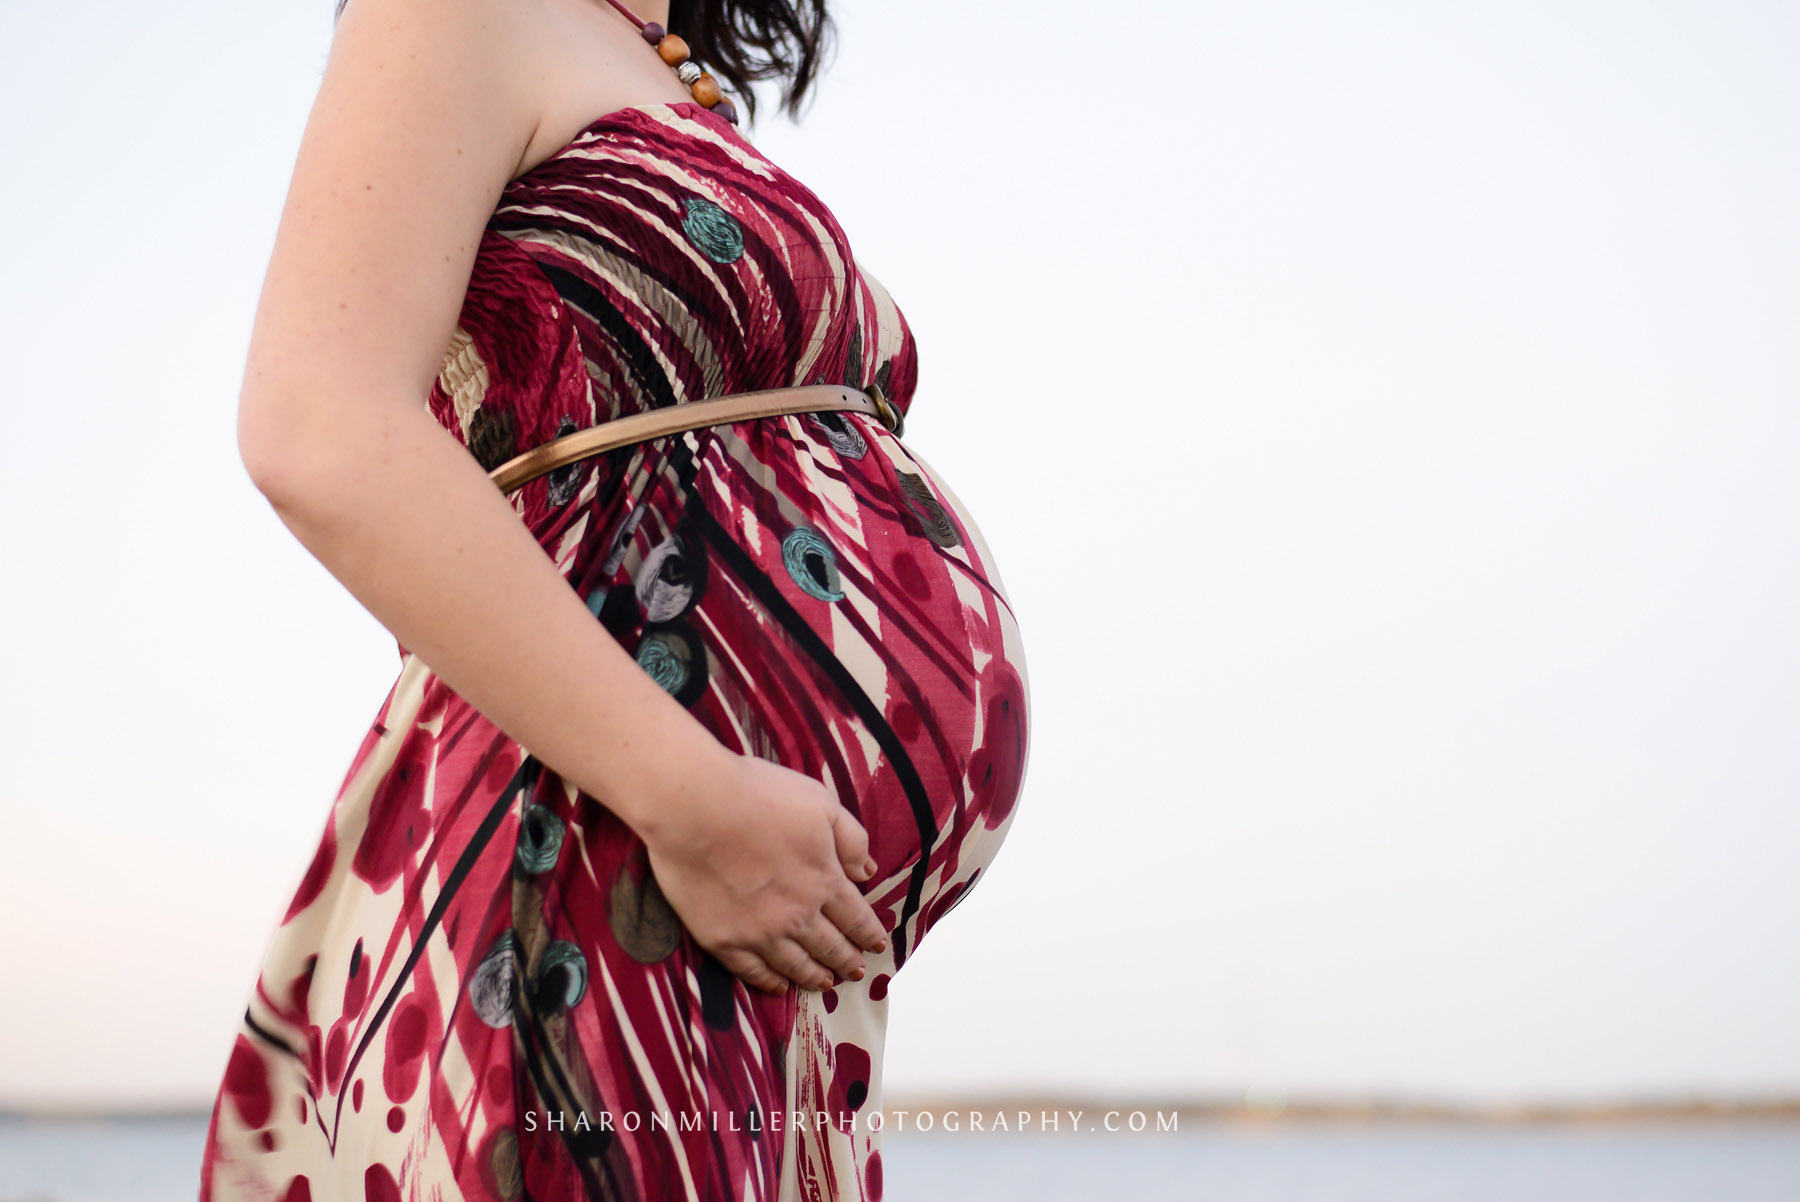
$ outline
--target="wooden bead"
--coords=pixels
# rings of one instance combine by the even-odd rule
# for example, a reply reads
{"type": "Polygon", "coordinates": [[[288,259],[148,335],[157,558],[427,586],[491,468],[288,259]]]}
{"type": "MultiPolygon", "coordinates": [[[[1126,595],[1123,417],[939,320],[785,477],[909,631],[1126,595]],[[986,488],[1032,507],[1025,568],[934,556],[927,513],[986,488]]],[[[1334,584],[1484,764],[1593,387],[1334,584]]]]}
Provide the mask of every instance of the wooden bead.
{"type": "Polygon", "coordinates": [[[738,124],[738,116],[733,101],[728,97],[723,97],[713,109],[733,124],[738,124]]]}
{"type": "Polygon", "coordinates": [[[723,99],[722,89],[714,77],[708,73],[703,73],[691,86],[692,95],[697,102],[710,109],[723,99]]]}
{"type": "Polygon", "coordinates": [[[641,35],[648,43],[654,47],[662,40],[666,32],[661,24],[654,22],[648,22],[641,29],[641,35]]]}
{"type": "Polygon", "coordinates": [[[690,53],[687,43],[678,35],[668,34],[657,43],[656,48],[660,56],[667,65],[676,66],[688,59],[690,53]]]}

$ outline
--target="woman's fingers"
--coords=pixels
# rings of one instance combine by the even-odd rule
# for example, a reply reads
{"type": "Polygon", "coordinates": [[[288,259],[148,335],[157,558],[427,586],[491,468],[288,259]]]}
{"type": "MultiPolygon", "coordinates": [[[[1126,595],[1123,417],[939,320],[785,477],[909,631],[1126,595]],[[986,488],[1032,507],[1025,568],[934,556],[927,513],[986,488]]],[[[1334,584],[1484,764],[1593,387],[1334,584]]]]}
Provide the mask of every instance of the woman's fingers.
{"type": "Polygon", "coordinates": [[[790,983],[788,979],[770,967],[762,957],[753,952],[741,948],[723,947],[713,953],[727,969],[743,979],[753,987],[778,995],[786,992],[790,983]]]}
{"type": "Polygon", "coordinates": [[[848,876],[857,881],[870,879],[876,870],[876,863],[869,854],[869,839],[865,827],[839,802],[834,806],[831,821],[838,858],[848,876]]]}
{"type": "Polygon", "coordinates": [[[762,958],[800,986],[822,991],[833,987],[835,980],[830,970],[814,958],[805,946],[790,936],[776,936],[761,952],[762,958]]]}
{"type": "Polygon", "coordinates": [[[877,872],[867,830],[821,781],[757,756],[734,756],[725,777],[689,794],[670,821],[644,831],[652,868],[679,920],[730,970],[752,987],[777,992],[788,982],[807,988],[830,989],[837,978],[860,979],[867,971],[863,953],[886,950],[886,932],[857,885],[877,872]]]}
{"type": "Polygon", "coordinates": [[[830,919],[822,911],[814,913],[813,919],[798,939],[815,960],[836,972],[838,976],[850,979],[860,979],[866,970],[861,954],[830,919]]]}
{"type": "Polygon", "coordinates": [[[827,919],[850,940],[868,952],[876,953],[885,952],[887,945],[887,934],[878,917],[864,896],[849,881],[845,881],[842,888],[822,907],[823,916],[827,919]]]}

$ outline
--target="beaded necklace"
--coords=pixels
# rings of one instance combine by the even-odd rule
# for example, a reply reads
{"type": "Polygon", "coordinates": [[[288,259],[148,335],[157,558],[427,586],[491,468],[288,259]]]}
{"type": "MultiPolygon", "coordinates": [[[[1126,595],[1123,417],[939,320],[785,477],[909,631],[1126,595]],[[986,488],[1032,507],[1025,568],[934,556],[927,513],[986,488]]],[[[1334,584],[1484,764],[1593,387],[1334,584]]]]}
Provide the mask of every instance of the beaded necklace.
{"type": "Polygon", "coordinates": [[[734,104],[723,92],[717,80],[691,60],[688,44],[680,36],[667,33],[659,23],[643,21],[618,0],[608,0],[613,6],[636,25],[645,41],[654,47],[663,61],[674,69],[680,81],[689,87],[695,101],[710,110],[716,111],[733,124],[737,124],[738,120],[734,104]]]}

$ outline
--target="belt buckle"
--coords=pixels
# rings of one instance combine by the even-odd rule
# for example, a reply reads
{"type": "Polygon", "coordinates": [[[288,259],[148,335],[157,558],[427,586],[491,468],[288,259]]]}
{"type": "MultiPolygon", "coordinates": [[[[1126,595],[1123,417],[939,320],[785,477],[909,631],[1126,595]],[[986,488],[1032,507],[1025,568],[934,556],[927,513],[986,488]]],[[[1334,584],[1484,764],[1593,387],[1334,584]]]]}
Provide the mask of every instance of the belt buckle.
{"type": "Polygon", "coordinates": [[[872,382],[865,388],[875,403],[878,418],[887,429],[897,437],[901,435],[904,420],[903,416],[887,397],[880,385],[872,382]]]}

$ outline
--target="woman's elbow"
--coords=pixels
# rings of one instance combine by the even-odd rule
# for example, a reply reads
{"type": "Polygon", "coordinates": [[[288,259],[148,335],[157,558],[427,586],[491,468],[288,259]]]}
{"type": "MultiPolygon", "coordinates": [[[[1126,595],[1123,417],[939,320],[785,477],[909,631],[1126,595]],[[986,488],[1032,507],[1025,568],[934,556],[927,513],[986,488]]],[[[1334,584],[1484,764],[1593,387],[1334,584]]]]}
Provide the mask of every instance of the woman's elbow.
{"type": "Polygon", "coordinates": [[[239,456],[252,483],[277,509],[299,503],[323,485],[319,476],[330,471],[344,440],[342,429],[331,430],[315,394],[305,389],[263,387],[240,394],[236,431],[239,456]]]}

